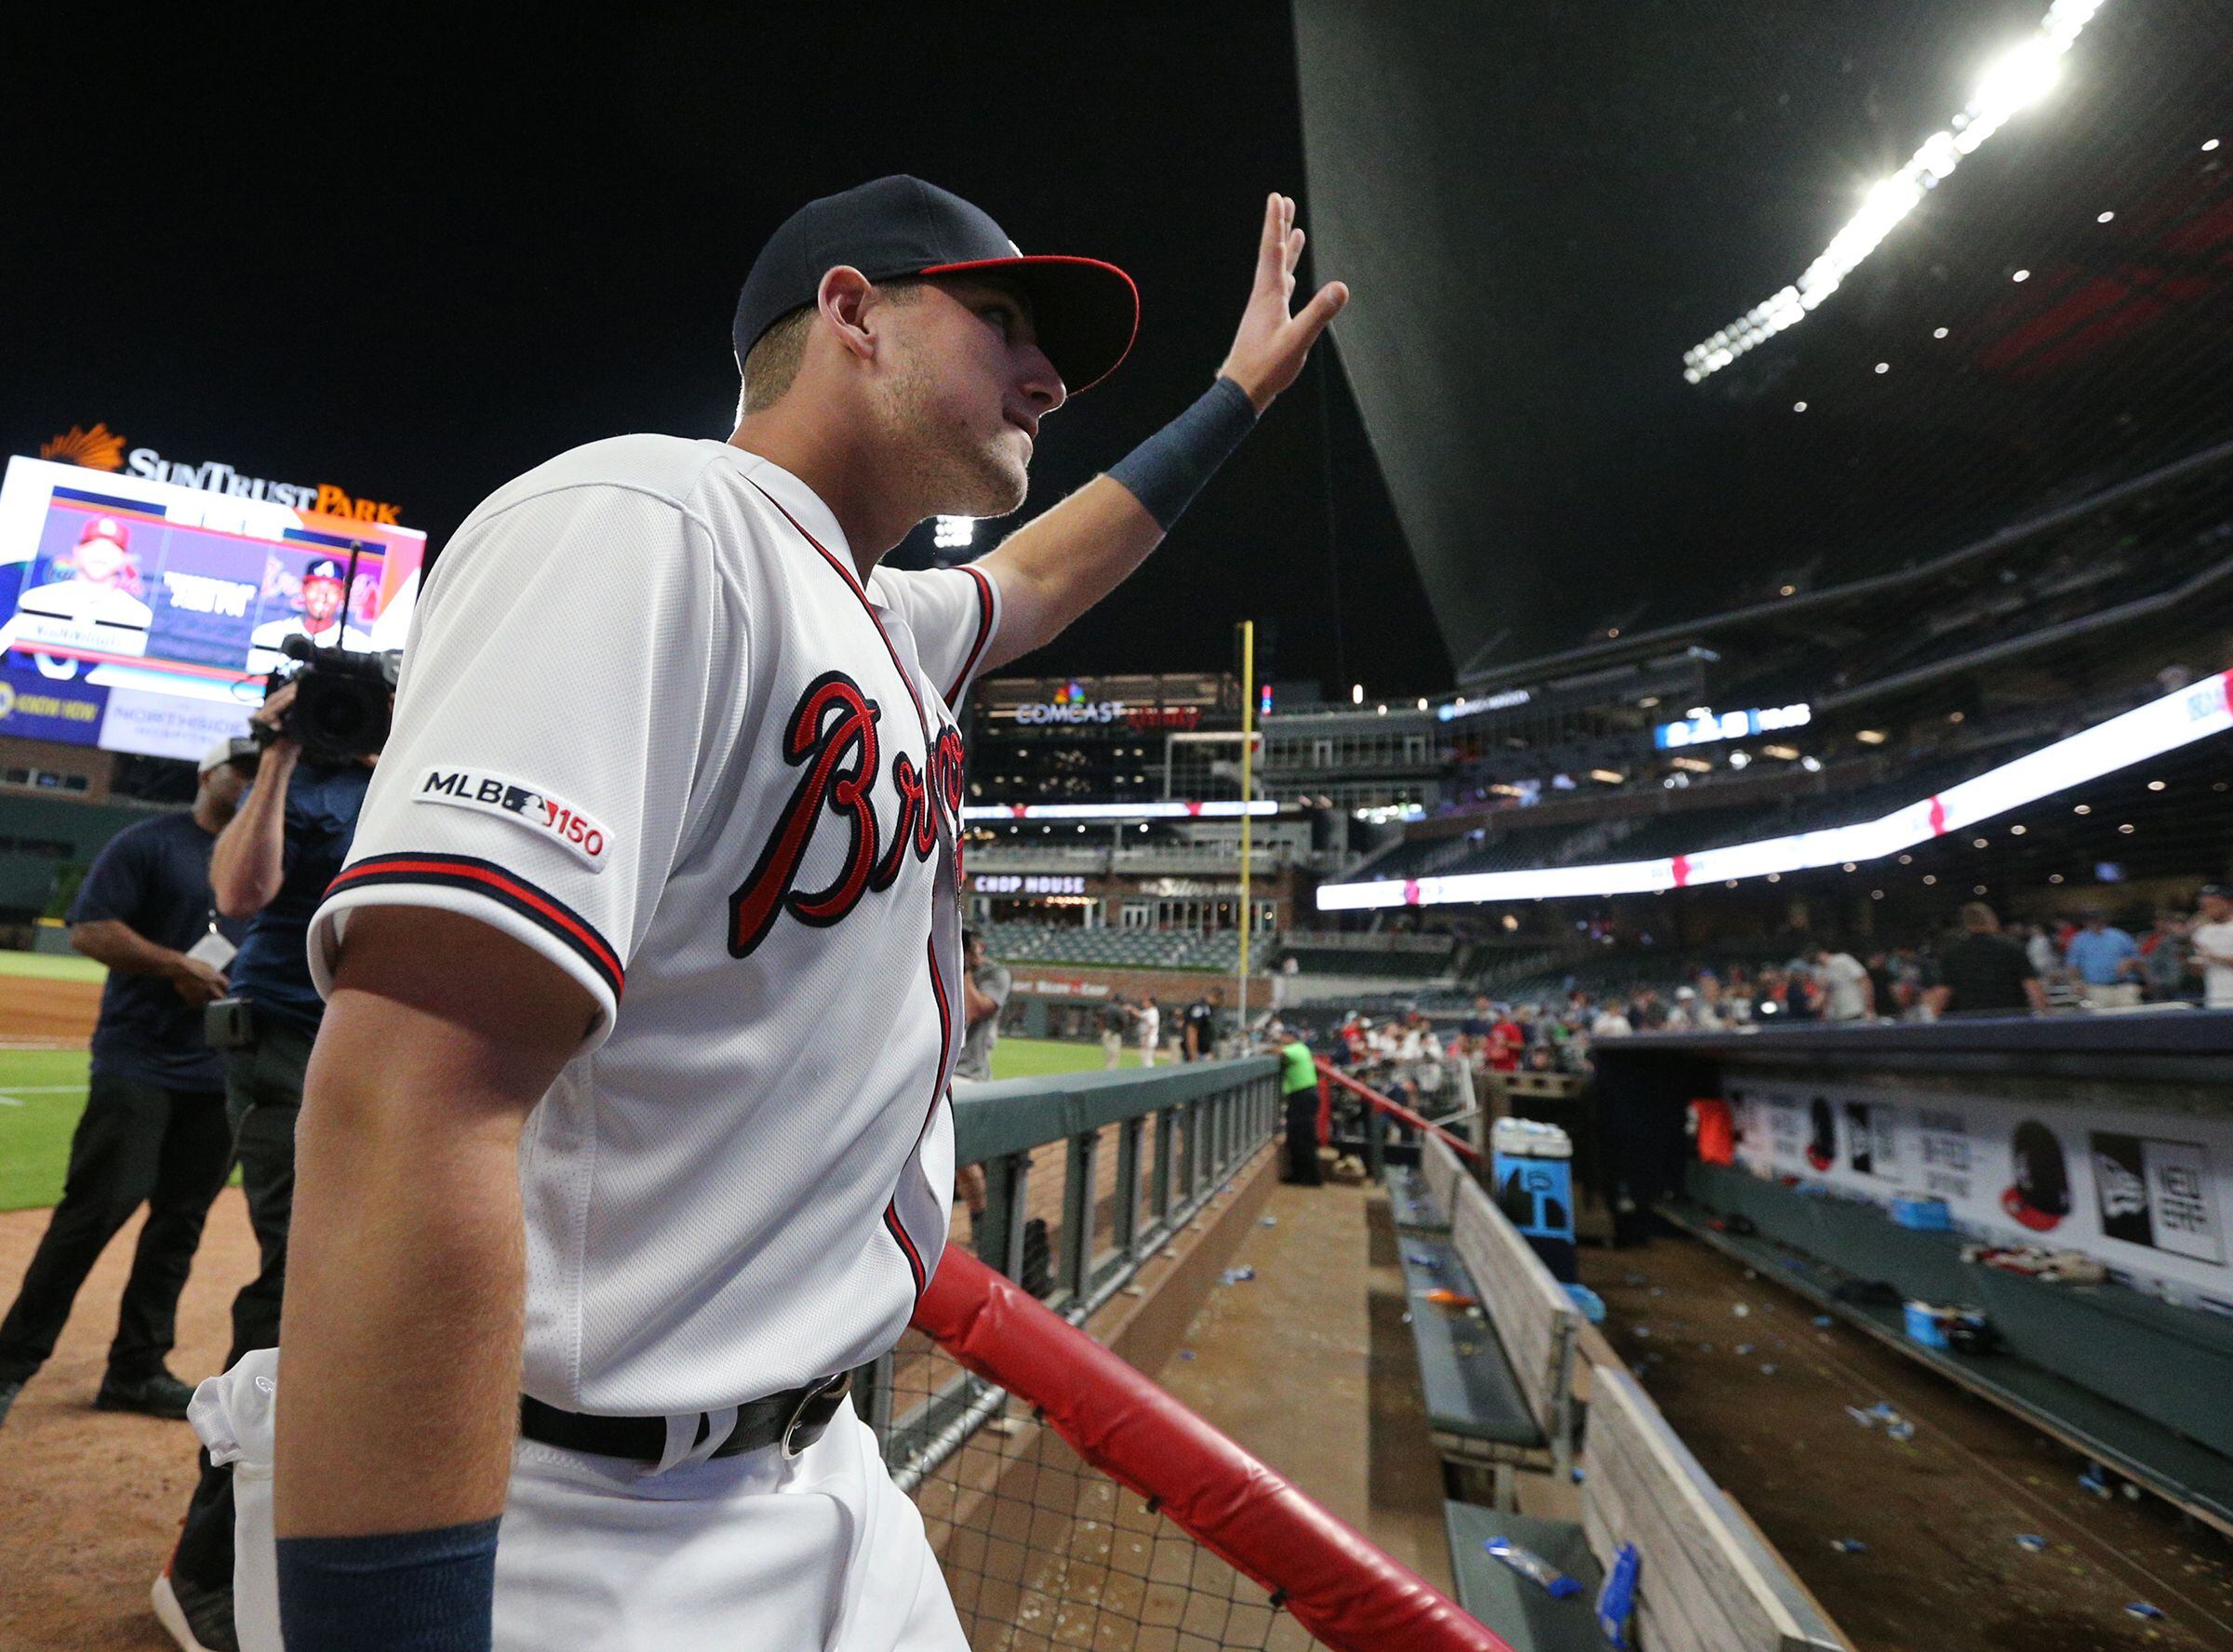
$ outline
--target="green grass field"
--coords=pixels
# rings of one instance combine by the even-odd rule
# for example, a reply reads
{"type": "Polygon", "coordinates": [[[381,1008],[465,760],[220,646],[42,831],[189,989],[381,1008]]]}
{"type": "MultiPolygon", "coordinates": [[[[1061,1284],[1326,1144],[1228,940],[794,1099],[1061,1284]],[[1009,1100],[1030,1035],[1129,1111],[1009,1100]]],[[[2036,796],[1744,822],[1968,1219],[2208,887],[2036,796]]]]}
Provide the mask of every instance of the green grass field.
{"type": "MultiPolygon", "coordinates": [[[[59,1199],[64,1178],[71,1137],[85,1103],[88,1058],[83,1051],[0,1049],[0,1210],[50,1206],[59,1199]]],[[[1103,1059],[1098,1046],[1006,1038],[995,1047],[996,1077],[1015,1078],[1099,1069],[1103,1059]]],[[[1137,1051],[1128,1048],[1123,1059],[1127,1067],[1138,1066],[1137,1051]]],[[[0,953],[0,960],[26,955],[0,953]]]]}
{"type": "Polygon", "coordinates": [[[99,983],[105,979],[105,967],[90,959],[74,953],[54,954],[12,951],[0,951],[0,978],[13,977],[27,979],[78,980],[99,983]]]}

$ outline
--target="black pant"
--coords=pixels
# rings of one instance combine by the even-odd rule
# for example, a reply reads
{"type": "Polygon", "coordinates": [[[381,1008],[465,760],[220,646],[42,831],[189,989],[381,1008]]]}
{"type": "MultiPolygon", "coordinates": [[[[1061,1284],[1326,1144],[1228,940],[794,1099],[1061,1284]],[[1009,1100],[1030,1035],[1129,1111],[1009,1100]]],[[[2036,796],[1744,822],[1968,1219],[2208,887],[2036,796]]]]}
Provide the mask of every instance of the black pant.
{"type": "Polygon", "coordinates": [[[1315,1088],[1302,1088],[1289,1093],[1284,1099],[1287,1140],[1287,1166],[1284,1179],[1291,1183],[1314,1186],[1322,1185],[1322,1169],[1318,1154],[1317,1117],[1319,1098],[1315,1088]]]}
{"type": "MultiPolygon", "coordinates": [[[[293,1188],[295,1127],[314,1035],[261,1016],[255,1043],[226,1053],[226,1107],[233,1123],[250,1221],[259,1243],[261,1264],[259,1274],[237,1293],[233,1309],[234,1337],[226,1369],[252,1350],[277,1347],[293,1188]]],[[[232,1590],[234,1510],[230,1467],[212,1467],[205,1451],[201,1456],[201,1474],[176,1549],[174,1570],[204,1589],[232,1590]]]]}
{"type": "Polygon", "coordinates": [[[119,1381],[138,1381],[158,1371],[175,1343],[175,1311],[213,1198],[224,1183],[232,1159],[223,1097],[216,1091],[175,1089],[98,1071],[91,1076],[87,1105],[74,1136],[64,1192],[0,1330],[0,1380],[23,1381],[50,1356],[82,1284],[106,1246],[143,1202],[150,1209],[135,1254],[109,1356],[109,1373],[119,1381]]]}

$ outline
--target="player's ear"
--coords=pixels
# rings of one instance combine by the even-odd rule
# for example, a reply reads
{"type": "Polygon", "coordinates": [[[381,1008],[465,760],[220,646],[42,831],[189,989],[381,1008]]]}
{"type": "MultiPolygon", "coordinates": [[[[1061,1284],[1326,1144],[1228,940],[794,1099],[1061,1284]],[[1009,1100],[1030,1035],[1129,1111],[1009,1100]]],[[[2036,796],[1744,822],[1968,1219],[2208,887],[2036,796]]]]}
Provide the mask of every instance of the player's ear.
{"type": "Polygon", "coordinates": [[[874,355],[876,343],[867,312],[872,285],[861,272],[851,266],[840,265],[826,271],[818,287],[817,301],[819,313],[843,348],[864,360],[874,355]]]}

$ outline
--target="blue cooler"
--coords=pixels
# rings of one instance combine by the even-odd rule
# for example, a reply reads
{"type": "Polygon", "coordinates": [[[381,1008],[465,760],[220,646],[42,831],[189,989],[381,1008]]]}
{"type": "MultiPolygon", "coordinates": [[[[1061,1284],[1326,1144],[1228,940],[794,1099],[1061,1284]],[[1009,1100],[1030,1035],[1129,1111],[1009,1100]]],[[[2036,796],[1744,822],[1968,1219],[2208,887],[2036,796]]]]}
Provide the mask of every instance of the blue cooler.
{"type": "Polygon", "coordinates": [[[1493,1191],[1499,1207],[1563,1284],[1578,1280],[1570,1137],[1562,1128],[1535,1121],[1509,1118],[1497,1121],[1491,1130],[1491,1168],[1493,1191]]]}

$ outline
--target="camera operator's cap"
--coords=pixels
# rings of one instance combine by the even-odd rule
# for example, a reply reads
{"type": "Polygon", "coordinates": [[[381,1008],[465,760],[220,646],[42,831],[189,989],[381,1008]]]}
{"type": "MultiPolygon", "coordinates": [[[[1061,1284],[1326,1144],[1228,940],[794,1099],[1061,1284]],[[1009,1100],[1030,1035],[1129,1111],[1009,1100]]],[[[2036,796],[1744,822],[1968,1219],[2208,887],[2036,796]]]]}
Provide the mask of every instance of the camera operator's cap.
{"type": "Polygon", "coordinates": [[[234,754],[234,741],[229,739],[218,741],[204,753],[197,763],[197,776],[204,776],[231,762],[234,754]]]}
{"type": "Polygon", "coordinates": [[[344,582],[344,576],[340,564],[335,560],[328,558],[313,563],[303,576],[305,583],[311,580],[328,580],[338,584],[344,582]]]}
{"type": "Polygon", "coordinates": [[[739,366],[764,334],[783,316],[816,300],[822,277],[831,268],[849,264],[873,282],[916,275],[983,274],[1012,283],[1029,299],[1037,342],[1074,395],[1106,377],[1128,353],[1138,326],[1138,294],[1131,278],[1113,264],[1080,257],[1023,254],[988,214],[956,195],[911,176],[896,174],[809,203],[780,225],[757,256],[741,292],[732,334],[739,366]]]}
{"type": "Polygon", "coordinates": [[[114,516],[97,516],[87,523],[77,541],[80,545],[98,540],[104,540],[114,543],[121,550],[128,550],[129,540],[128,529],[114,516]]]}

